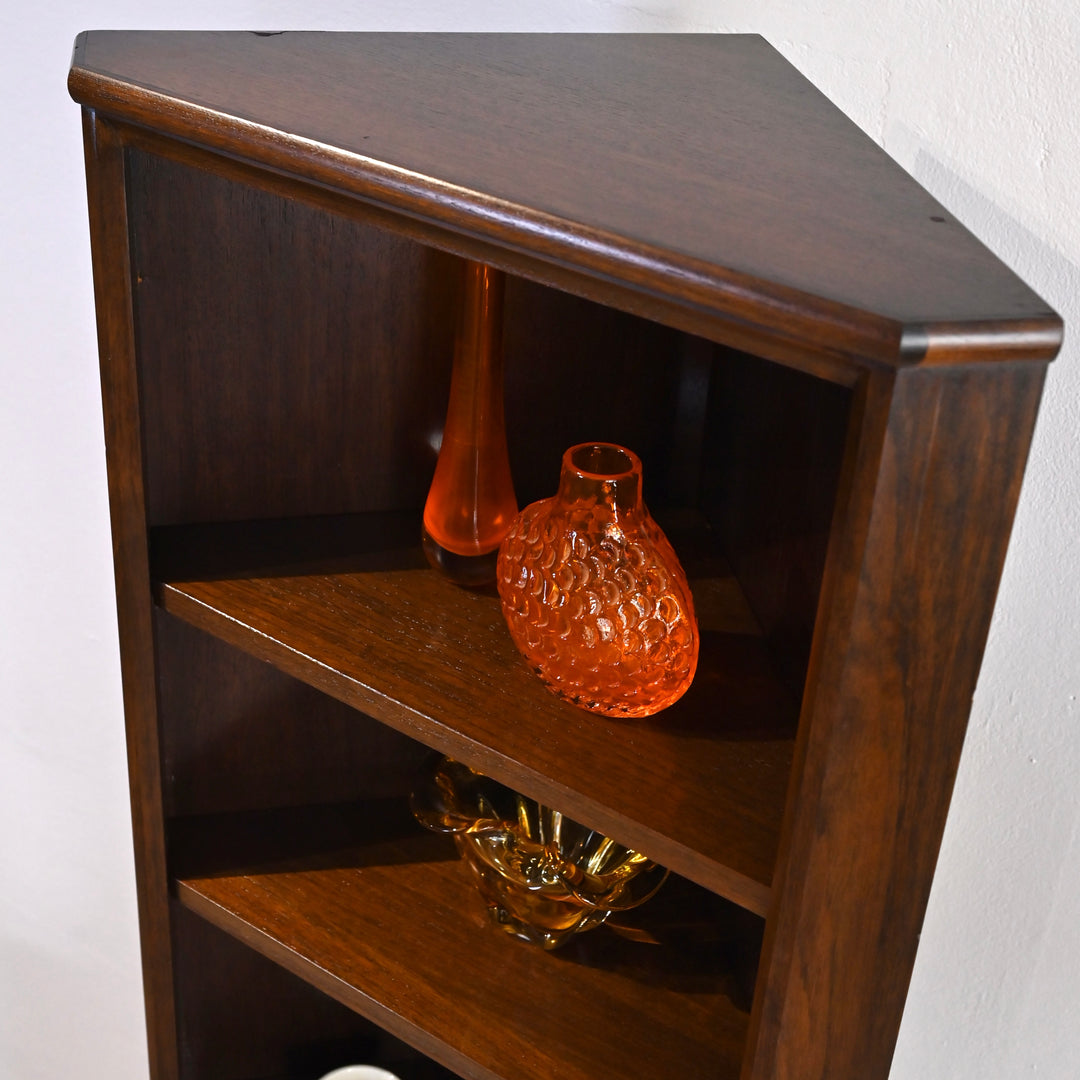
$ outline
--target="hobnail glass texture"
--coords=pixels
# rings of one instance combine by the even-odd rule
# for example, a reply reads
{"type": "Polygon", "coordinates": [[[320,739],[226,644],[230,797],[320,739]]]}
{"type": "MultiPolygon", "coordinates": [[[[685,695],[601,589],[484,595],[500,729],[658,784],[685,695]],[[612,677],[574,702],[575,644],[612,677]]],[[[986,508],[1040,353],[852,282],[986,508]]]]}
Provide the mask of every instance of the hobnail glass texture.
{"type": "Polygon", "coordinates": [[[641,499],[641,460],[624,447],[600,443],[575,445],[564,454],[558,494],[527,506],[513,523],[501,547],[497,567],[497,585],[510,635],[530,665],[551,690],[579,707],[612,717],[651,716],[677,701],[691,685],[697,668],[699,636],[689,584],[674,550],[641,499]]]}
{"type": "Polygon", "coordinates": [[[468,262],[465,267],[464,298],[457,331],[448,408],[436,467],[423,513],[423,546],[430,564],[460,585],[490,584],[494,579],[498,548],[518,510],[507,452],[503,398],[502,311],[504,274],[482,263],[468,262]]]}
{"type": "Polygon", "coordinates": [[[420,823],[435,831],[452,834],[462,858],[472,871],[492,921],[511,935],[549,950],[559,947],[575,935],[599,925],[613,913],[636,907],[653,895],[667,878],[667,870],[595,830],[591,830],[457,762],[443,758],[413,796],[413,811],[420,823]]]}

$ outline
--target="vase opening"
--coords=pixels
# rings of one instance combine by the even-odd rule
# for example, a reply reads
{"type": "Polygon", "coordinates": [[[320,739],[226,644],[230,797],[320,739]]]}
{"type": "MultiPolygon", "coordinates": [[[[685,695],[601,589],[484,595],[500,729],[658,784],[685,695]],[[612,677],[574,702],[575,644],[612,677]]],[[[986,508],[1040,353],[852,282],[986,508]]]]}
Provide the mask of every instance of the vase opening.
{"type": "Polygon", "coordinates": [[[582,444],[567,450],[567,455],[573,468],[581,473],[604,479],[616,479],[625,474],[640,470],[640,463],[631,451],[613,444],[582,444]]]}
{"type": "Polygon", "coordinates": [[[595,499],[611,504],[623,511],[635,510],[640,504],[642,464],[636,454],[625,448],[611,443],[583,443],[570,448],[564,453],[559,497],[565,500],[595,499]]]}

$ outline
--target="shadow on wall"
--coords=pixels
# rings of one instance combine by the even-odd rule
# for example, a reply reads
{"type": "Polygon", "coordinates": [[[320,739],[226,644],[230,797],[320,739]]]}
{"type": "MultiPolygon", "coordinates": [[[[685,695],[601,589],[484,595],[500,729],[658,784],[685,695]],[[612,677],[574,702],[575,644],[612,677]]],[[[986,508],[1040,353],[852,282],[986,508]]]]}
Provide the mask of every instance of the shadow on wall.
{"type": "Polygon", "coordinates": [[[623,3],[613,4],[600,0],[597,7],[609,7],[613,24],[611,30],[618,33],[706,33],[716,31],[715,20],[709,18],[709,5],[696,2],[667,4],[637,3],[623,3]]]}
{"type": "Polygon", "coordinates": [[[1053,207],[1053,216],[1037,223],[1046,238],[1034,233],[937,155],[941,152],[903,124],[891,123],[886,143],[911,174],[1058,311],[1066,323],[1065,345],[1049,373],[971,722],[894,1066],[895,1077],[982,1075],[1009,1077],[1036,1072],[1041,1061],[1053,1077],[1077,1076],[1075,1027],[1058,1022],[1069,1011],[1069,994],[1054,1001],[1054,987],[1068,987],[1075,998],[1067,943],[1074,938],[1080,817],[1075,784],[1077,755],[1074,721],[1078,649],[1075,615],[1080,595],[1074,539],[1080,504],[1080,475],[1075,467],[1080,425],[1080,367],[1070,354],[1080,352],[1075,327],[1080,324],[1080,267],[1063,253],[1062,246],[1080,250],[1080,230],[1068,226],[1067,207],[1053,207]],[[959,1015],[970,1032],[955,1039],[959,1015]]]}

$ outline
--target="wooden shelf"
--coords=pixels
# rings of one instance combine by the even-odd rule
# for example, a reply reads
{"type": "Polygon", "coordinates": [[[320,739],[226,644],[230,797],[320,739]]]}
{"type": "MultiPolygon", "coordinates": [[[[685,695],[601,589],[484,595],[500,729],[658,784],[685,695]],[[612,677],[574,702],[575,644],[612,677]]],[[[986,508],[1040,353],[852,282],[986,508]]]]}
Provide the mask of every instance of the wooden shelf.
{"type": "Polygon", "coordinates": [[[792,753],[797,704],[777,677],[736,582],[716,559],[703,554],[699,533],[678,545],[685,552],[703,628],[703,655],[695,685],[681,702],[648,722],[616,722],[595,717],[557,700],[531,673],[508,637],[495,593],[459,589],[428,569],[415,542],[419,525],[414,515],[359,515],[340,518],[169,528],[154,533],[155,571],[160,576],[159,601],[165,610],[398,729],[642,851],[662,864],[761,915],[766,913],[792,753]]]}
{"type": "Polygon", "coordinates": [[[665,1080],[674,1076],[736,1080],[748,1021],[748,983],[740,990],[728,950],[733,931],[716,923],[708,941],[698,931],[691,946],[626,941],[604,927],[582,936],[574,946],[550,954],[519,942],[489,924],[467,870],[448,839],[421,832],[402,806],[381,804],[370,807],[332,807],[174,822],[172,846],[183,875],[175,886],[180,903],[461,1075],[476,1080],[594,1080],[599,1066],[606,1075],[665,1080]]]}

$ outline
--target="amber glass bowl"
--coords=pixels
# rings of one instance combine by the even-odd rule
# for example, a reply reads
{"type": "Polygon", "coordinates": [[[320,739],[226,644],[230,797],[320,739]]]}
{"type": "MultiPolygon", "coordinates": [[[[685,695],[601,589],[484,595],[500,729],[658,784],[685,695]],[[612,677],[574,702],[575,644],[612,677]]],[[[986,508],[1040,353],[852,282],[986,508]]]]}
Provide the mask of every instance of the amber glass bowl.
{"type": "Polygon", "coordinates": [[[599,925],[614,912],[634,908],[651,897],[664,882],[668,870],[600,833],[585,827],[446,757],[429,771],[413,796],[413,810],[419,822],[430,829],[453,835],[462,858],[470,868],[493,922],[514,936],[547,949],[555,949],[577,934],[599,925]]]}

